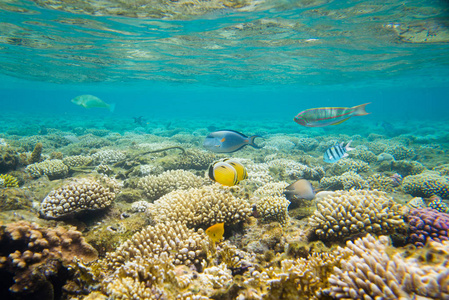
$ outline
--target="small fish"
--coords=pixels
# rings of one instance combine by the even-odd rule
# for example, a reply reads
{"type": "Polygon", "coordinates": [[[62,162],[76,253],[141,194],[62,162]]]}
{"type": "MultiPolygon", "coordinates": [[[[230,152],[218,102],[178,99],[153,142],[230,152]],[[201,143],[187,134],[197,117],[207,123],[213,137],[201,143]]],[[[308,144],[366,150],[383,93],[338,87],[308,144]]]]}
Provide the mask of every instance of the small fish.
{"type": "Polygon", "coordinates": [[[345,145],[347,146],[343,146],[344,144],[343,142],[340,144],[335,145],[327,149],[324,154],[324,161],[328,163],[334,163],[338,161],[343,158],[348,156],[347,152],[355,149],[349,147],[352,141],[352,140],[345,145]]]}
{"type": "Polygon", "coordinates": [[[353,116],[363,116],[369,114],[365,110],[365,106],[371,103],[364,104],[352,107],[328,107],[308,109],[301,112],[294,118],[294,121],[299,124],[308,127],[322,127],[332,125],[337,125],[342,123],[347,120],[353,116]]]}
{"type": "Polygon", "coordinates": [[[115,108],[115,104],[108,104],[103,101],[97,97],[92,95],[81,95],[72,99],[71,102],[85,108],[106,108],[111,112],[113,112],[115,108]]]}
{"type": "Polygon", "coordinates": [[[224,223],[218,223],[214,225],[213,225],[206,229],[206,233],[209,237],[214,243],[218,242],[223,238],[224,230],[224,223]]]}
{"type": "Polygon", "coordinates": [[[144,117],[142,116],[138,116],[140,117],[133,117],[134,121],[134,123],[135,123],[141,126],[141,127],[145,127],[148,123],[144,117]]]}
{"type": "Polygon", "coordinates": [[[290,200],[294,197],[309,200],[313,200],[315,196],[315,192],[312,185],[308,180],[304,179],[300,179],[286,187],[284,191],[284,194],[288,200],[290,200]]]}
{"type": "Polygon", "coordinates": [[[261,136],[255,135],[248,137],[236,131],[230,130],[221,130],[219,131],[212,132],[204,139],[203,147],[211,151],[218,153],[230,153],[239,150],[245,146],[249,145],[257,149],[263,148],[255,144],[254,140],[258,137],[262,138],[261,136]]]}
{"type": "Polygon", "coordinates": [[[238,182],[247,178],[247,174],[246,169],[243,165],[238,162],[231,159],[225,159],[212,163],[210,166],[208,172],[210,179],[211,179],[223,185],[228,186],[235,186],[238,182]]]}

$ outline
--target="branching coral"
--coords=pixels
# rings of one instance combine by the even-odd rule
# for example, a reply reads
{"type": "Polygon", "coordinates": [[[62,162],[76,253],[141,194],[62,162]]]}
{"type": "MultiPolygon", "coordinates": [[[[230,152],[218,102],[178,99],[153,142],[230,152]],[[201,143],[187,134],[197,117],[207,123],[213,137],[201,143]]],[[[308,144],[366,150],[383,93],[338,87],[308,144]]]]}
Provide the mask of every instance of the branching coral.
{"type": "Polygon", "coordinates": [[[165,172],[158,176],[150,175],[144,177],[140,179],[138,183],[138,187],[144,190],[149,200],[155,200],[168,193],[175,190],[183,190],[191,188],[196,188],[201,186],[205,183],[205,179],[194,174],[188,171],[180,170],[171,170],[165,172]]]}
{"type": "Polygon", "coordinates": [[[381,191],[390,192],[393,190],[393,182],[391,178],[381,174],[376,173],[368,177],[367,181],[370,190],[377,190],[381,191]]]}
{"type": "Polygon", "coordinates": [[[449,198],[449,180],[447,176],[442,176],[438,173],[433,171],[429,171],[416,175],[411,175],[405,177],[402,183],[402,187],[404,192],[416,196],[424,197],[428,198],[434,195],[439,196],[443,198],[449,198]]]}
{"type": "Polygon", "coordinates": [[[218,185],[208,186],[199,189],[195,188],[188,190],[176,190],[166,195],[155,201],[153,206],[149,207],[148,210],[154,219],[159,222],[172,221],[179,221],[190,226],[210,226],[214,224],[224,222],[227,224],[237,223],[247,219],[252,210],[250,204],[244,199],[234,197],[229,189],[218,185]]]}
{"type": "Polygon", "coordinates": [[[266,196],[259,199],[255,202],[258,217],[261,217],[264,222],[276,221],[284,225],[287,223],[289,217],[288,214],[288,206],[290,205],[290,201],[283,196],[266,196]]]}
{"type": "Polygon", "coordinates": [[[72,216],[80,212],[91,210],[97,210],[106,208],[112,205],[114,199],[117,191],[114,191],[113,188],[109,188],[104,186],[99,182],[93,179],[86,178],[61,187],[50,192],[41,203],[40,214],[42,218],[50,219],[54,219],[72,216]]]}
{"type": "Polygon", "coordinates": [[[401,228],[404,224],[400,210],[401,206],[388,197],[386,193],[378,191],[360,191],[352,190],[348,192],[342,191],[327,193],[322,197],[317,194],[318,203],[317,204],[317,209],[310,218],[310,225],[314,227],[316,235],[321,239],[328,240],[334,240],[352,236],[361,232],[370,232],[378,234],[384,234],[393,232],[397,229],[401,228]]]}
{"type": "Polygon", "coordinates": [[[413,243],[418,246],[424,246],[427,242],[432,241],[440,241],[449,239],[449,214],[437,211],[433,209],[428,209],[412,209],[408,217],[408,222],[410,226],[409,230],[410,230],[409,242],[413,243]]]}
{"type": "Polygon", "coordinates": [[[25,170],[33,177],[35,178],[39,177],[43,175],[47,175],[50,180],[65,178],[68,174],[69,169],[67,165],[64,164],[62,160],[56,159],[46,160],[42,162],[32,164],[27,166],[25,170]]]}
{"type": "Polygon", "coordinates": [[[334,272],[329,279],[331,287],[323,292],[334,298],[339,299],[412,299],[417,296],[430,297],[437,299],[449,299],[449,265],[447,260],[440,265],[423,265],[413,258],[404,259],[399,253],[393,255],[388,249],[389,241],[387,237],[383,236],[376,240],[373,236],[369,235],[354,242],[348,242],[347,247],[354,253],[347,259],[341,262],[341,267],[334,268],[334,272]]]}
{"type": "Polygon", "coordinates": [[[18,181],[17,178],[11,175],[7,174],[0,174],[0,188],[3,187],[19,187],[18,181]]]}
{"type": "Polygon", "coordinates": [[[354,172],[346,172],[339,176],[323,177],[320,181],[320,187],[324,189],[337,190],[363,189],[368,186],[368,183],[358,174],[354,172]]]}
{"type": "Polygon", "coordinates": [[[330,171],[332,175],[341,175],[347,172],[354,172],[356,173],[365,172],[369,171],[369,167],[368,163],[364,162],[364,161],[347,158],[339,161],[331,165],[330,171]]]}
{"type": "Polygon", "coordinates": [[[67,165],[69,168],[72,167],[77,167],[89,165],[92,161],[92,158],[87,156],[77,155],[73,155],[75,156],[70,156],[63,158],[63,163],[67,165]]]}

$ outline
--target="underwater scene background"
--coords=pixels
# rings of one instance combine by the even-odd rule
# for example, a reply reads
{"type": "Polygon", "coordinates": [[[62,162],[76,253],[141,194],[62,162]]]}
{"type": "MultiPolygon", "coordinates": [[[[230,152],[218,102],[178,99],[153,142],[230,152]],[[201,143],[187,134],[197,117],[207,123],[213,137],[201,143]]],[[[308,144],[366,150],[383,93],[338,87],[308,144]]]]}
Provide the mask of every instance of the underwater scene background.
{"type": "Polygon", "coordinates": [[[0,299],[402,299],[449,299],[449,10],[447,1],[214,0],[146,0],[126,1],[0,0],[0,299]],[[366,114],[354,107],[367,103],[366,114]]]}

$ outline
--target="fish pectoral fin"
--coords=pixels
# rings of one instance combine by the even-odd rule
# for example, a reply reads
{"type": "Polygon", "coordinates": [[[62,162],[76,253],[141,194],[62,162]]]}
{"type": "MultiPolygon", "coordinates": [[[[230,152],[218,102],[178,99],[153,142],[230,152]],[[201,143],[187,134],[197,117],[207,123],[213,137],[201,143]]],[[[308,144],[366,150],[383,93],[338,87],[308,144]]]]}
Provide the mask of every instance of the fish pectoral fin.
{"type": "Polygon", "coordinates": [[[338,125],[348,120],[350,117],[347,118],[342,120],[336,123],[330,125],[338,125]]]}

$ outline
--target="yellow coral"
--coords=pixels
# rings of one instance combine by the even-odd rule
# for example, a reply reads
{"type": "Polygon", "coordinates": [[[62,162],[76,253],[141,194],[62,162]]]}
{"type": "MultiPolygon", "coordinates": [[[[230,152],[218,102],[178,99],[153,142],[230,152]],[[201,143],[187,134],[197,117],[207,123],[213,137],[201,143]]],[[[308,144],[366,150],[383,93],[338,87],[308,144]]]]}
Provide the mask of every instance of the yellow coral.
{"type": "Polygon", "coordinates": [[[7,174],[0,174],[0,179],[2,179],[4,187],[19,187],[18,181],[17,178],[11,175],[7,174]]]}

